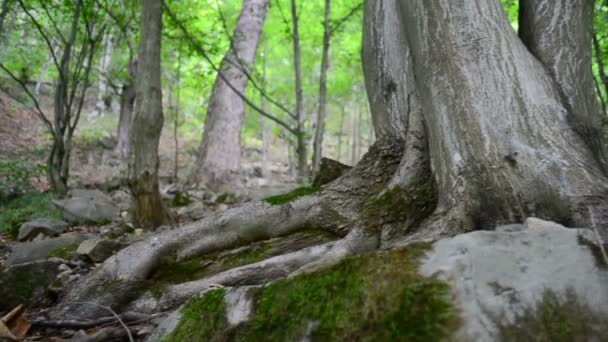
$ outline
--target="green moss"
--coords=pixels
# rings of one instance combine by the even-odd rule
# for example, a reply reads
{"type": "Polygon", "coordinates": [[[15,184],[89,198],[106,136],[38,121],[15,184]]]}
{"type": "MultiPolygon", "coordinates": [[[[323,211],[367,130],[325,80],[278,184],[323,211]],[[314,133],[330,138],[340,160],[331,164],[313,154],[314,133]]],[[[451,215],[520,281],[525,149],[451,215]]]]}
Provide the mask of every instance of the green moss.
{"type": "Polygon", "coordinates": [[[301,187],[294,190],[288,193],[280,195],[268,197],[263,200],[273,205],[278,205],[287,203],[292,201],[298,198],[316,193],[321,189],[317,187],[307,186],[309,187],[301,187]]]}
{"type": "Polygon", "coordinates": [[[56,248],[50,251],[49,253],[49,257],[55,257],[67,260],[72,260],[75,256],[76,251],[79,247],[79,243],[72,243],[74,244],[70,244],[56,248]]]}
{"type": "Polygon", "coordinates": [[[437,197],[434,184],[432,177],[422,178],[414,182],[406,188],[395,187],[385,192],[380,196],[373,199],[367,203],[365,210],[365,215],[369,221],[377,224],[396,223],[408,222],[414,224],[429,216],[436,208],[437,197]]]}
{"type": "Polygon", "coordinates": [[[217,331],[222,331],[225,327],[225,309],[224,298],[225,292],[222,288],[217,290],[213,290],[199,297],[193,299],[181,309],[182,317],[179,324],[172,334],[163,339],[163,342],[177,342],[200,341],[215,341],[219,339],[215,337],[217,331]]]}
{"type": "Polygon", "coordinates": [[[608,317],[581,301],[573,290],[569,288],[562,297],[553,291],[545,291],[542,298],[535,308],[529,308],[511,324],[504,324],[502,320],[497,320],[501,341],[527,341],[550,342],[589,341],[608,341],[608,317]]]}
{"type": "Polygon", "coordinates": [[[15,237],[17,236],[21,225],[26,222],[38,218],[48,218],[61,219],[61,212],[50,202],[55,198],[53,194],[47,193],[36,193],[32,192],[24,195],[6,203],[0,206],[0,232],[6,232],[15,237]]]}
{"type": "Polygon", "coordinates": [[[193,201],[187,193],[180,191],[178,191],[175,195],[171,202],[171,207],[182,207],[190,205],[193,201]]]}
{"type": "Polygon", "coordinates": [[[205,335],[188,341],[228,340],[249,341],[296,341],[307,335],[313,340],[332,341],[440,341],[448,338],[451,332],[457,329],[459,322],[455,309],[448,299],[449,289],[445,283],[420,276],[417,271],[417,261],[429,246],[421,244],[402,250],[348,258],[332,267],[313,274],[306,274],[278,281],[263,289],[255,296],[253,317],[251,321],[227,332],[223,318],[209,318],[210,312],[219,317],[218,305],[207,307],[199,306],[200,310],[184,316],[186,321],[195,319],[195,322],[182,322],[173,336],[189,336],[186,327],[207,325],[206,321],[199,318],[203,315],[212,322],[213,329],[205,330],[205,335]]]}

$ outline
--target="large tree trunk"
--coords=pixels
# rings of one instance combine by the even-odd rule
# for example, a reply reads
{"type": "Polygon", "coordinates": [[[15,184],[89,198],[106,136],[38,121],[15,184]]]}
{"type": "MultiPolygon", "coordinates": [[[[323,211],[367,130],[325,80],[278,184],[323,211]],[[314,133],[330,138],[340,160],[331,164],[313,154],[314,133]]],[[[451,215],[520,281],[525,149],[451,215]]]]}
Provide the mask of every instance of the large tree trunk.
{"type": "Polygon", "coordinates": [[[325,130],[326,104],[327,104],[327,75],[329,67],[329,54],[331,34],[331,0],[325,0],[325,18],[324,27],[323,50],[321,67],[319,93],[319,104],[316,121],[317,121],[313,147],[313,174],[319,172],[322,155],[323,141],[325,130]]]}
{"type": "Polygon", "coordinates": [[[139,54],[139,60],[136,90],[138,100],[136,105],[131,137],[131,149],[129,155],[129,185],[132,196],[132,208],[133,220],[137,225],[147,228],[154,228],[169,222],[169,214],[160,197],[158,171],[159,167],[158,148],[163,123],[161,73],[162,0],[144,0],[142,8],[142,27],[139,54]]]}
{"type": "Polygon", "coordinates": [[[233,175],[240,169],[241,151],[241,131],[245,113],[245,102],[236,96],[226,81],[230,83],[239,93],[244,94],[248,81],[246,74],[254,63],[265,20],[268,12],[269,0],[243,0],[243,6],[233,36],[231,47],[224,58],[220,72],[224,78],[218,75],[210,98],[205,121],[204,132],[198,157],[191,175],[191,181],[195,183],[202,183],[208,186],[215,187],[226,185],[230,186],[235,180],[233,175]]]}
{"type": "MultiPolygon", "coordinates": [[[[67,295],[58,312],[91,315],[90,311],[77,310],[68,302],[93,300],[116,308],[140,297],[144,284],[163,256],[174,255],[182,259],[313,228],[320,228],[335,234],[341,240],[289,253],[192,282],[172,286],[158,298],[148,295],[140,303],[152,303],[148,308],[163,310],[179,305],[190,296],[216,284],[227,286],[257,285],[352,254],[477,229],[491,229],[498,223],[520,222],[529,215],[590,227],[596,222],[604,235],[608,216],[606,196],[606,179],[596,158],[567,117],[581,108],[566,108],[559,81],[528,49],[512,29],[499,0],[409,0],[366,0],[366,75],[376,130],[381,137],[353,169],[315,194],[280,205],[253,203],[221,212],[195,223],[151,237],[121,251],[98,268],[67,295]],[[105,282],[119,285],[111,295],[98,296],[105,282]],[[369,84],[375,84],[391,91],[385,94],[369,84]],[[388,59],[400,65],[385,64],[388,59]]],[[[564,7],[567,0],[558,0],[555,4],[564,7]]]]}

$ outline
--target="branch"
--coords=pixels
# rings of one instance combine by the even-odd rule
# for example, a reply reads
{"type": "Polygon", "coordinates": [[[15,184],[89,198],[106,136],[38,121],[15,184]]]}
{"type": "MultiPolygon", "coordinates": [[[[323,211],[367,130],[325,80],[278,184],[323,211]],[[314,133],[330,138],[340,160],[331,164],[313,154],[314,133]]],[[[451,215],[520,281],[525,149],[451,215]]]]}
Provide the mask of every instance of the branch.
{"type": "Polygon", "coordinates": [[[362,2],[357,5],[353,7],[349,13],[337,21],[335,25],[330,29],[330,37],[336,31],[346,22],[353,16],[358,12],[363,9],[363,2],[362,2]]]}
{"type": "Polygon", "coordinates": [[[133,336],[132,335],[129,329],[119,315],[114,311],[111,308],[94,303],[90,302],[69,302],[69,304],[83,304],[95,306],[102,309],[109,311],[117,320],[125,330],[127,333],[130,342],[134,342],[133,336]]]}
{"type": "Polygon", "coordinates": [[[47,5],[46,7],[45,1],[38,1],[46,14],[53,27],[61,41],[65,44],[66,40],[53,17],[49,11],[47,5]]]}
{"type": "MultiPolygon", "coordinates": [[[[10,77],[12,79],[20,85],[20,86],[26,93],[34,103],[35,109],[34,113],[40,118],[47,127],[52,136],[55,137],[55,133],[52,124],[45,115],[40,106],[36,98],[30,91],[26,84],[22,80],[17,77],[8,69],[3,65],[5,64],[0,63],[0,69],[4,70],[10,77]]],[[[11,95],[12,98],[16,98],[15,97],[11,95]]],[[[19,102],[23,104],[20,100],[19,102]]],[[[7,93],[9,92],[4,91],[7,93]]]]}
{"type": "Polygon", "coordinates": [[[256,105],[243,94],[236,89],[229,81],[211,59],[205,50],[193,37],[187,30],[183,24],[181,23],[163,0],[163,5],[165,10],[171,19],[179,28],[194,48],[197,51],[202,54],[205,60],[209,63],[213,70],[217,72],[219,77],[234,91],[236,95],[244,101],[248,105],[257,112],[263,116],[268,118],[283,127],[291,133],[297,136],[297,131],[284,121],[274,116],[263,110],[256,105]]]}
{"type": "Polygon", "coordinates": [[[222,22],[223,27],[224,31],[230,42],[230,49],[233,53],[237,62],[238,63],[233,62],[230,58],[226,58],[225,60],[239,69],[246,76],[248,80],[261,95],[267,100],[282,110],[294,119],[297,119],[296,115],[289,110],[282,104],[276,100],[272,99],[258,84],[253,78],[249,72],[247,67],[243,65],[243,64],[234,45],[234,41],[228,29],[226,20],[218,0],[216,0],[217,5],[218,13],[222,22]]]}
{"type": "Polygon", "coordinates": [[[55,65],[58,70],[61,70],[61,68],[56,55],[54,51],[54,47],[51,42],[51,41],[45,32],[44,29],[31,13],[28,11],[22,0],[18,0],[21,7],[24,11],[26,14],[34,24],[45,42],[52,56],[55,65]]]}

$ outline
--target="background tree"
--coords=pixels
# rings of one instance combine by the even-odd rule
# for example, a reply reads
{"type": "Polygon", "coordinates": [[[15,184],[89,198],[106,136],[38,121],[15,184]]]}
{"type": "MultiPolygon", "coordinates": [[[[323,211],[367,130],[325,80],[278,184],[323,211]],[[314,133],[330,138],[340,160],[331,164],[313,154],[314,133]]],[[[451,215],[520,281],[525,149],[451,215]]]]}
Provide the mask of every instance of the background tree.
{"type": "Polygon", "coordinates": [[[129,186],[132,196],[132,206],[133,220],[140,226],[148,228],[154,228],[169,222],[169,213],[165,207],[160,196],[158,172],[159,165],[158,150],[163,121],[161,75],[162,0],[144,0],[142,7],[142,21],[139,54],[138,76],[136,83],[136,96],[138,100],[135,107],[135,112],[131,134],[131,146],[129,154],[129,186]]]}

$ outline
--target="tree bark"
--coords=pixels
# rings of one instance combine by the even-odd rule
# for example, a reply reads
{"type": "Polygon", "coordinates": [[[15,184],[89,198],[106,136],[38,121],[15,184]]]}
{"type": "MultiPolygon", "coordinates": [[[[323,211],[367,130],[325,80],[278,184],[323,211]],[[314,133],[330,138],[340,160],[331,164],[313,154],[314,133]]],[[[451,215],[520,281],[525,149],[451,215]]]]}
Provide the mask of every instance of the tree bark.
{"type": "Polygon", "coordinates": [[[162,24],[162,0],[144,0],[142,8],[142,23],[136,91],[136,96],[139,100],[136,103],[131,139],[131,149],[129,155],[129,185],[132,196],[131,208],[134,222],[138,225],[145,228],[155,228],[169,222],[169,214],[162,201],[159,190],[159,181],[158,172],[159,166],[158,149],[163,123],[161,75],[161,46],[162,24]]]}
{"type": "Polygon", "coordinates": [[[599,110],[594,85],[592,69],[592,51],[594,8],[594,1],[584,0],[559,0],[555,1],[543,0],[520,0],[519,35],[524,43],[532,53],[544,66],[548,71],[553,80],[557,83],[562,102],[568,113],[569,119],[571,124],[590,146],[603,168],[604,172],[608,171],[608,144],[603,127],[603,118],[599,110]]]}
{"type": "MultiPolygon", "coordinates": [[[[262,155],[261,168],[263,177],[269,177],[268,167],[269,151],[270,147],[271,129],[270,122],[267,122],[267,120],[264,116],[260,116],[260,122],[262,137],[262,155]]],[[[262,75],[261,88],[264,93],[266,90],[267,53],[268,49],[267,46],[267,42],[265,42],[263,52],[262,75]]],[[[260,106],[262,110],[266,111],[266,100],[264,96],[260,93],[260,106]]]]}
{"type": "Polygon", "coordinates": [[[131,56],[128,65],[128,74],[127,78],[122,86],[120,101],[119,121],[117,131],[118,142],[116,148],[116,150],[122,159],[127,159],[129,154],[131,137],[133,109],[135,104],[136,94],[135,86],[136,80],[136,76],[137,62],[135,58],[131,56]]]}
{"type": "Polygon", "coordinates": [[[297,9],[297,0],[291,0],[291,14],[293,26],[292,33],[292,38],[294,58],[295,91],[296,99],[296,110],[295,112],[297,124],[296,129],[296,144],[297,166],[298,177],[302,179],[308,175],[307,144],[305,118],[303,99],[301,56],[299,25],[299,19],[297,9]]]}
{"type": "Polygon", "coordinates": [[[313,173],[315,174],[319,171],[321,159],[322,157],[323,139],[325,131],[325,124],[327,97],[327,75],[329,67],[329,54],[331,35],[331,0],[325,0],[325,14],[324,29],[323,48],[319,86],[319,103],[317,115],[317,121],[313,147],[313,173]]]}
{"type": "MultiPolygon", "coordinates": [[[[216,189],[224,185],[231,186],[240,167],[241,153],[241,131],[245,113],[245,104],[243,100],[239,99],[222,78],[217,76],[209,102],[205,122],[203,138],[200,147],[199,154],[190,178],[192,183],[201,183],[216,189]]],[[[231,47],[224,57],[220,72],[240,93],[244,94],[249,80],[246,75],[254,63],[269,5],[269,0],[243,0],[243,6],[233,36],[231,47]]]]}

